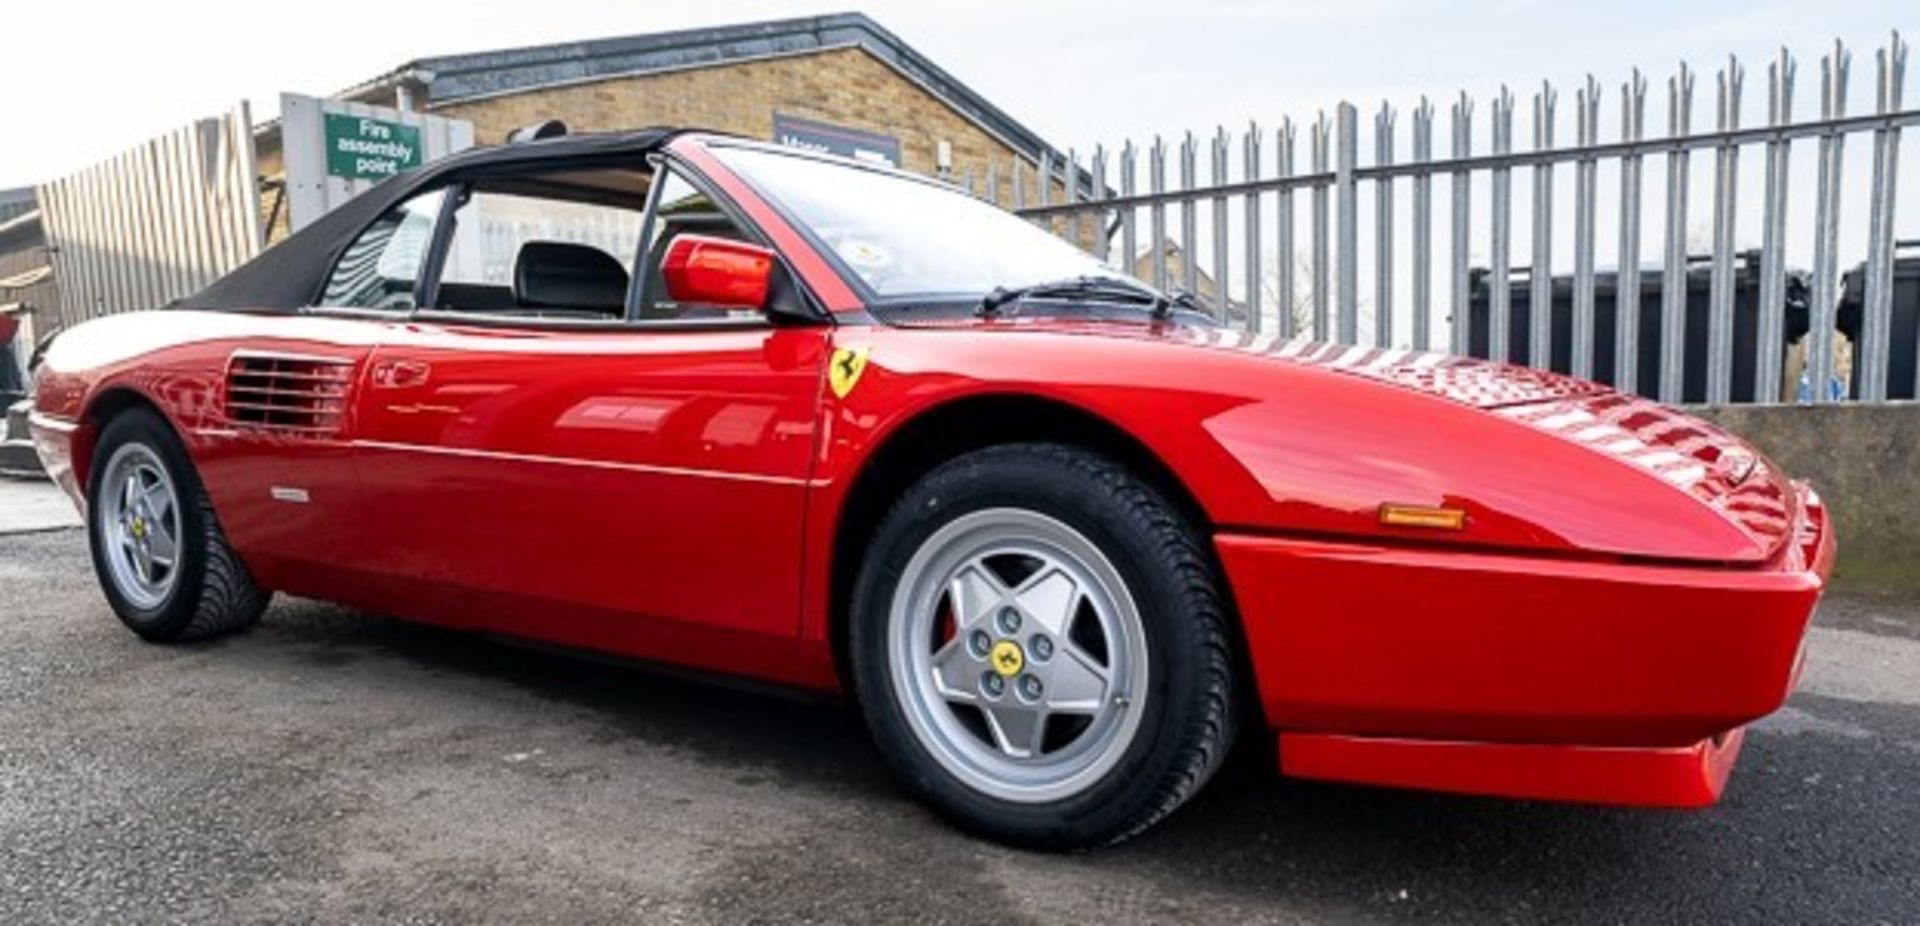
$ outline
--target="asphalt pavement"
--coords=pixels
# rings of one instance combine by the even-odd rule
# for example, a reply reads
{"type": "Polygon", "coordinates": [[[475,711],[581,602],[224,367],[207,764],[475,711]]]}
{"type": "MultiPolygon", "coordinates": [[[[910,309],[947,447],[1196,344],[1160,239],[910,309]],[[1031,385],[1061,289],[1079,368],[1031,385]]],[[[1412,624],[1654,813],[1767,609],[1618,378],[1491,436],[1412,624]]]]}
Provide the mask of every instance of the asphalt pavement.
{"type": "Polygon", "coordinates": [[[1162,826],[1117,849],[1061,857],[1013,851],[954,833],[906,800],[887,781],[852,711],[568,657],[282,597],[254,631],[225,641],[177,648],[141,644],[111,617],[96,588],[79,529],[0,534],[0,922],[188,921],[525,922],[1373,922],[1916,922],[1920,904],[1920,601],[1881,596],[1831,595],[1817,622],[1806,679],[1787,710],[1755,727],[1723,804],[1703,812],[1640,811],[1500,801],[1282,781],[1243,761],[1162,826]]]}

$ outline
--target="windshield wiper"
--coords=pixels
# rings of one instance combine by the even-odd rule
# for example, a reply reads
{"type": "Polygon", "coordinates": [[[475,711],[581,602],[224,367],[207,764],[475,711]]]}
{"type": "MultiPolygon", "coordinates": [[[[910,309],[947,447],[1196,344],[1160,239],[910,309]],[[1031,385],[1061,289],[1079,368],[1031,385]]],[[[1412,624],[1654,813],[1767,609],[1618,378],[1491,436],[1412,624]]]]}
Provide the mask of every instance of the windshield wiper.
{"type": "Polygon", "coordinates": [[[975,314],[985,317],[993,317],[1009,306],[1016,306],[1027,298],[1085,298],[1151,305],[1156,315],[1162,312],[1161,305],[1173,300],[1143,285],[1108,277],[1084,275],[1012,288],[997,287],[980,301],[975,314]]]}
{"type": "Polygon", "coordinates": [[[1185,289],[1176,289],[1170,295],[1159,298],[1153,306],[1152,315],[1157,320],[1164,320],[1170,317],[1173,308],[1179,308],[1198,313],[1205,314],[1208,310],[1197,295],[1185,289]]]}

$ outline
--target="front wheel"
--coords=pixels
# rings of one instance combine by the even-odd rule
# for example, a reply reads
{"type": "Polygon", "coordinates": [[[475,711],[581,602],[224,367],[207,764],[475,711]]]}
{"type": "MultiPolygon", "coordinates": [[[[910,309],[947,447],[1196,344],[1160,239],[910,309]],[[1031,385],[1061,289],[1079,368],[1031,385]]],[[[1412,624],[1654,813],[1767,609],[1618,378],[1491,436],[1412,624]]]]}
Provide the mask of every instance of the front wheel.
{"type": "Polygon", "coordinates": [[[114,612],[134,633],[154,643],[204,639],[241,629],[258,620],[270,597],[258,587],[227,542],[185,449],[166,422],[152,411],[137,408],[114,417],[102,430],[88,484],[90,545],[97,576],[114,612]]]}
{"type": "Polygon", "coordinates": [[[993,447],[956,458],[908,489],[872,540],[856,591],[849,644],[856,689],[882,754],[910,791],[965,828],[1019,845],[1067,850],[1118,841],[1151,825],[1197,791],[1225,756],[1233,733],[1233,684],[1226,608],[1200,536],[1158,492],[1109,459],[1074,448],[1043,443],[993,447]]]}

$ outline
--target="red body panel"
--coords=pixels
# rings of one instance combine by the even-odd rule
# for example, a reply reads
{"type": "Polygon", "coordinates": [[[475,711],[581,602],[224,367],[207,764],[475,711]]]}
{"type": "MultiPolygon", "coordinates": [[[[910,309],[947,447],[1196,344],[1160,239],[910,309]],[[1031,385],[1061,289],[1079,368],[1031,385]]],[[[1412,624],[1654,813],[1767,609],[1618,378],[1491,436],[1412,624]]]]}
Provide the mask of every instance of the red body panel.
{"type": "Polygon", "coordinates": [[[1344,543],[1222,535],[1215,541],[1235,593],[1269,720],[1281,728],[1463,740],[1682,747],[1768,714],[1784,701],[1826,564],[1808,568],[1791,552],[1775,570],[1733,570],[1574,561],[1344,543]]]}
{"type": "Polygon", "coordinates": [[[1221,538],[1269,719],[1278,727],[1282,771],[1294,776],[1469,793],[1651,806],[1698,807],[1718,800],[1738,753],[1744,724],[1776,710],[1792,691],[1804,664],[1804,630],[1832,567],[1836,546],[1818,498],[1802,487],[1795,494],[1796,521],[1776,561],[1759,571],[1584,564],[1221,538]]]}
{"type": "Polygon", "coordinates": [[[80,500],[101,404],[134,394],[159,407],[184,437],[230,539],[264,585],[382,612],[833,690],[832,550],[857,479],[876,454],[918,416],[972,397],[1019,396],[1077,409],[1127,434],[1177,478],[1206,518],[1239,614],[1267,725],[1279,734],[1283,769],[1299,775],[1527,796],[1692,805],[1719,794],[1743,724],[1776,708],[1791,688],[1806,622],[1823,587],[1834,544],[1819,507],[1744,443],[1684,416],[1584,383],[1481,363],[1254,338],[1171,324],[1015,319],[901,327],[860,324],[854,291],[793,227],[689,137],[671,146],[745,211],[838,324],[613,330],[471,327],[396,320],[171,312],[109,317],[61,336],[39,371],[34,431],[50,471],[80,500]],[[222,407],[226,364],[241,349],[347,361],[354,383],[337,429],[297,437],[234,424],[222,407]],[[1463,509],[1459,532],[1382,525],[1382,503],[1463,509]],[[823,375],[834,348],[865,349],[866,370],[841,397],[823,375]]]}
{"type": "Polygon", "coordinates": [[[652,333],[534,333],[410,324],[394,326],[373,357],[374,370],[405,363],[427,370],[420,382],[400,387],[366,383],[355,402],[364,516],[358,567],[457,591],[515,593],[529,599],[790,637],[796,630],[801,563],[791,554],[800,536],[827,330],[814,328],[652,333]]]}
{"type": "Polygon", "coordinates": [[[1650,807],[1697,808],[1711,805],[1719,800],[1744,739],[1744,730],[1737,730],[1717,739],[1674,748],[1620,748],[1489,743],[1457,743],[1427,740],[1367,738],[1324,734],[1281,733],[1280,762],[1282,773],[1294,777],[1508,797],[1650,807]]]}
{"type": "Polygon", "coordinates": [[[921,329],[866,329],[841,333],[844,341],[872,346],[872,364],[845,412],[829,420],[828,478],[843,468],[833,457],[861,450],[922,409],[968,395],[1006,393],[1044,396],[1076,406],[1121,426],[1172,467],[1220,528],[1305,536],[1365,537],[1588,557],[1757,564],[1772,556],[1771,541],[1759,541],[1708,503],[1677,490],[1652,472],[1610,461],[1587,446],[1459,402],[1254,351],[1218,350],[1192,329],[1151,330],[1139,324],[1098,325],[1038,322],[921,329]],[[1382,502],[1462,507],[1469,517],[1465,531],[1444,533],[1381,525],[1377,511],[1382,502]]]}

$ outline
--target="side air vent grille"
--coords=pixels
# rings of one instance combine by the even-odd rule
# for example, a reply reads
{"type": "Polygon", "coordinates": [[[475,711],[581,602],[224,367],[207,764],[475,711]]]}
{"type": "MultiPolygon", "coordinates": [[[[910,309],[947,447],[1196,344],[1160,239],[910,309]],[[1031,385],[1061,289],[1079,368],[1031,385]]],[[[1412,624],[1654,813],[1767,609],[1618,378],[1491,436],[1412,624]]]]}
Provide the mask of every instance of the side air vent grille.
{"type": "Polygon", "coordinates": [[[324,437],[338,432],[341,428],[354,366],[351,361],[333,358],[251,352],[240,352],[231,357],[226,375],[225,412],[228,420],[237,427],[286,433],[293,436],[324,437]]]}

